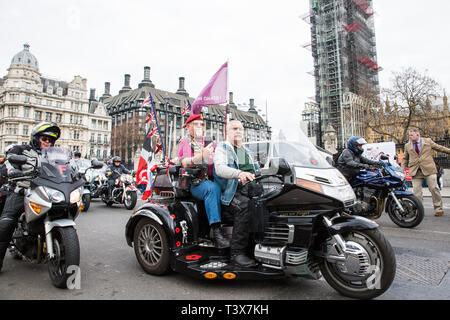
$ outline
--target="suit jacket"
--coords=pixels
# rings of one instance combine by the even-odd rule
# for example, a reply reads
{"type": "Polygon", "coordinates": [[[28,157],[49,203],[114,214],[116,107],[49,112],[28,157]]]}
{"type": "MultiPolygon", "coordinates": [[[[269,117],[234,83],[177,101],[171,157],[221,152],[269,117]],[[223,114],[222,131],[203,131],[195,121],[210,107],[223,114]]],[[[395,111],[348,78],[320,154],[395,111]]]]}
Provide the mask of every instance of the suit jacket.
{"type": "Polygon", "coordinates": [[[402,167],[403,171],[407,166],[409,169],[409,176],[415,176],[419,168],[421,169],[422,173],[426,176],[437,173],[436,166],[433,157],[433,150],[441,152],[450,154],[450,149],[443,146],[437,144],[429,138],[422,138],[422,146],[419,155],[414,149],[413,144],[410,140],[405,146],[404,155],[402,162],[402,167]]]}

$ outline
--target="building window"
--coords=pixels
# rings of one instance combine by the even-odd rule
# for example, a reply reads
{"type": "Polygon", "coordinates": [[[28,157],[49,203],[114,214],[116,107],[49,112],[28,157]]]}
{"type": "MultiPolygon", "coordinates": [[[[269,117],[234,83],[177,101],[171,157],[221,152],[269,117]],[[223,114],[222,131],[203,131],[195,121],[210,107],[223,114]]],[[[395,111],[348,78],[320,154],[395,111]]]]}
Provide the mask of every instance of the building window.
{"type": "Polygon", "coordinates": [[[29,103],[30,101],[30,96],[29,95],[25,95],[25,99],[24,102],[29,103]]]}
{"type": "Polygon", "coordinates": [[[29,118],[30,116],[30,108],[28,107],[24,107],[24,116],[25,118],[29,118]]]}
{"type": "Polygon", "coordinates": [[[52,106],[52,100],[46,100],[46,105],[48,106],[52,106]]]}
{"type": "Polygon", "coordinates": [[[62,103],[59,101],[57,101],[56,104],[57,107],[60,108],[62,107],[62,103]]]}
{"type": "Polygon", "coordinates": [[[8,116],[11,117],[17,117],[18,112],[18,108],[16,107],[8,107],[8,116]]]}
{"type": "Polygon", "coordinates": [[[48,121],[52,121],[52,113],[48,112],[46,112],[45,115],[45,120],[48,121]]]}
{"type": "Polygon", "coordinates": [[[42,112],[40,111],[35,111],[34,114],[34,119],[36,120],[40,120],[38,121],[42,120],[42,112]]]}
{"type": "Polygon", "coordinates": [[[62,114],[57,113],[56,116],[56,121],[57,123],[61,123],[62,121],[62,114]]]}
{"type": "Polygon", "coordinates": [[[90,142],[93,143],[95,138],[95,134],[93,133],[91,133],[90,142]]]}
{"type": "Polygon", "coordinates": [[[41,98],[36,98],[36,104],[40,104],[38,105],[42,104],[42,102],[41,98]]]}
{"type": "Polygon", "coordinates": [[[28,125],[23,125],[23,135],[28,135],[29,127],[28,125]]]}
{"type": "Polygon", "coordinates": [[[17,135],[18,131],[18,125],[16,124],[8,124],[6,127],[6,133],[10,135],[17,135]]]}

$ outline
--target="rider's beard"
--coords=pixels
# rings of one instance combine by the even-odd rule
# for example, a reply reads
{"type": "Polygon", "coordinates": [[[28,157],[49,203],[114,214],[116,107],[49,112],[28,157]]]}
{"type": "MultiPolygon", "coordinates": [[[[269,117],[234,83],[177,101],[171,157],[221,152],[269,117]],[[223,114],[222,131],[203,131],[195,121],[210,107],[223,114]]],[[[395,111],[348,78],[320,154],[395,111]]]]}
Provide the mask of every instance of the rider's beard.
{"type": "Polygon", "coordinates": [[[194,131],[194,136],[196,139],[204,137],[203,136],[203,129],[201,128],[195,128],[194,131]]]}

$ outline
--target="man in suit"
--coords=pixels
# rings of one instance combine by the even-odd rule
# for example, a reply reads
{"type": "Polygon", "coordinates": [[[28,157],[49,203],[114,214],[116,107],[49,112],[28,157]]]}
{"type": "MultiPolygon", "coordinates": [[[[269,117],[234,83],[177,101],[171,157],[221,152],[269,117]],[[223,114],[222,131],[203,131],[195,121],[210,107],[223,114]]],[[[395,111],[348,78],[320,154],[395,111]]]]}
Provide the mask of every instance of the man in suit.
{"type": "Polygon", "coordinates": [[[409,174],[412,178],[413,188],[413,193],[423,202],[422,187],[423,181],[426,180],[429,189],[431,193],[435,212],[435,216],[443,216],[442,200],[439,188],[437,184],[437,171],[433,156],[433,150],[450,154],[450,149],[439,145],[434,142],[429,138],[421,138],[419,130],[416,128],[411,128],[409,131],[409,137],[410,141],[405,145],[404,156],[402,163],[402,170],[409,166],[409,174]]]}

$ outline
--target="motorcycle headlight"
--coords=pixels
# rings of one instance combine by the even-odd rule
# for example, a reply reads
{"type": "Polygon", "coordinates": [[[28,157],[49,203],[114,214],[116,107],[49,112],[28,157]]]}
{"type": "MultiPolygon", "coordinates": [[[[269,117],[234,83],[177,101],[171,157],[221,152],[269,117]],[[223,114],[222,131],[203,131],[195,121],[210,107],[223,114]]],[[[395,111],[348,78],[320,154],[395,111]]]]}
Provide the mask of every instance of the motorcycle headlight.
{"type": "Polygon", "coordinates": [[[49,198],[53,203],[57,203],[64,202],[65,200],[65,196],[62,192],[48,187],[44,187],[45,192],[46,191],[49,198]]]}
{"type": "Polygon", "coordinates": [[[78,188],[70,193],[70,203],[72,204],[77,202],[81,200],[82,196],[82,192],[80,188],[78,188]]]}

